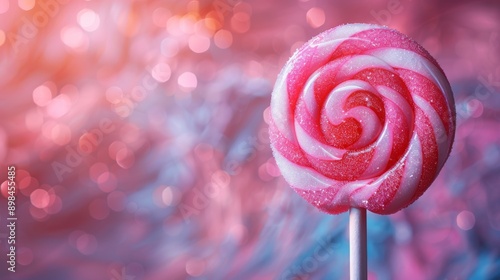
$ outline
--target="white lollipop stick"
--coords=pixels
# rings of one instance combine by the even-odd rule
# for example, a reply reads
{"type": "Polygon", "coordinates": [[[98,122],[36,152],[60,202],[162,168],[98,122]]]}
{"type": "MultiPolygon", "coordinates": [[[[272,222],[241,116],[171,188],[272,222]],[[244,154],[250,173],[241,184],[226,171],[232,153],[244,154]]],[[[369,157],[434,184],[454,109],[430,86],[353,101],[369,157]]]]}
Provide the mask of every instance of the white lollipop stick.
{"type": "Polygon", "coordinates": [[[367,241],[366,234],[367,236],[366,215],[366,209],[360,208],[351,207],[349,214],[349,222],[350,256],[350,280],[367,280],[367,241]]]}

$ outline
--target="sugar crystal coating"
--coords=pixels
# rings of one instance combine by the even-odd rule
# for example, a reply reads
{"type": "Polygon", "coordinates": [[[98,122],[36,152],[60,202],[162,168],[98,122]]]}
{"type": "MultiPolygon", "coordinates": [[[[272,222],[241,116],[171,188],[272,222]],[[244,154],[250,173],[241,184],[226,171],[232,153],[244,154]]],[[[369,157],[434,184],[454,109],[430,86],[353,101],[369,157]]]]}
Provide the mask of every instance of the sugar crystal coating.
{"type": "Polygon", "coordinates": [[[370,24],[346,24],[326,31],[313,38],[293,54],[278,76],[271,99],[271,118],[270,129],[271,147],[278,166],[285,180],[305,199],[320,210],[334,214],[341,213],[352,207],[360,207],[379,214],[391,214],[411,204],[423,194],[438,174],[450,153],[455,131],[455,119],[454,102],[450,85],[439,65],[419,44],[402,34],[389,28],[370,24]]]}

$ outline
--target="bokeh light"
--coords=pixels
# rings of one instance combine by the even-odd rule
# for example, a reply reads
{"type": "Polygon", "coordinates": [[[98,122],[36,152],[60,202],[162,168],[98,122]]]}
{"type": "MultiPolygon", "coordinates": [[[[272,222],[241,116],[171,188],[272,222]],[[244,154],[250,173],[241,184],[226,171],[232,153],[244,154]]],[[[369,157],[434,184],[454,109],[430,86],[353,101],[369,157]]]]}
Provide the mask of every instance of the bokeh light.
{"type": "Polygon", "coordinates": [[[81,29],[77,27],[69,26],[65,27],[61,30],[61,39],[64,44],[76,51],[82,52],[85,51],[88,46],[88,39],[81,29]]]}
{"type": "Polygon", "coordinates": [[[325,22],[325,12],[320,8],[312,7],[314,8],[309,9],[306,14],[306,18],[309,25],[314,28],[318,28],[322,26],[325,22]]]}
{"type": "Polygon", "coordinates": [[[34,190],[31,194],[30,197],[32,205],[40,209],[47,207],[49,204],[49,196],[48,192],[43,189],[36,189],[38,190],[34,190]]]}
{"type": "Polygon", "coordinates": [[[28,11],[34,8],[36,0],[18,0],[18,6],[23,10],[28,11]]]}
{"type": "Polygon", "coordinates": [[[89,32],[96,31],[100,24],[100,19],[99,15],[94,12],[93,10],[87,9],[82,9],[78,14],[78,22],[81,27],[85,30],[89,32]]]}
{"type": "Polygon", "coordinates": [[[9,9],[10,5],[10,1],[8,0],[1,0],[0,3],[0,14],[6,13],[9,9]]]}

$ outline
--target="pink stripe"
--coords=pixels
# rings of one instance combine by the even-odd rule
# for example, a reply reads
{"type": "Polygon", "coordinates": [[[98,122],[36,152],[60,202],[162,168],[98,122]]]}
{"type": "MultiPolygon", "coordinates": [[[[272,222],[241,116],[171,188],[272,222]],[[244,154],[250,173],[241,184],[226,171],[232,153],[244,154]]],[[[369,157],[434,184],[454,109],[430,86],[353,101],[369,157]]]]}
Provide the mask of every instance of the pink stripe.
{"type": "Polygon", "coordinates": [[[269,133],[272,147],[275,151],[279,153],[292,162],[299,165],[309,167],[311,166],[307,159],[304,155],[302,150],[298,146],[291,142],[285,137],[281,134],[275,125],[273,120],[271,120],[270,125],[269,133]]]}
{"type": "Polygon", "coordinates": [[[421,196],[430,185],[435,178],[439,170],[437,169],[438,159],[438,148],[435,137],[429,137],[429,133],[433,133],[433,128],[430,121],[425,115],[422,110],[416,108],[416,121],[415,130],[420,140],[422,148],[422,155],[423,161],[422,176],[416,191],[414,195],[410,201],[409,201],[408,205],[412,203],[421,196]]]}
{"type": "Polygon", "coordinates": [[[318,208],[322,211],[331,214],[338,214],[347,211],[349,208],[348,204],[332,204],[329,202],[334,201],[339,191],[343,186],[340,182],[337,186],[333,186],[319,191],[306,190],[298,189],[294,188],[295,191],[302,197],[311,204],[318,208]]]}
{"type": "Polygon", "coordinates": [[[437,85],[436,85],[426,78],[419,74],[408,70],[402,69],[397,69],[396,71],[406,83],[412,94],[417,95],[425,99],[430,101],[430,103],[434,109],[439,115],[442,122],[445,127],[446,131],[448,131],[449,135],[453,134],[452,128],[455,125],[452,125],[453,119],[451,113],[450,108],[444,94],[441,93],[437,85]]]}
{"type": "Polygon", "coordinates": [[[390,29],[381,28],[379,29],[371,29],[357,33],[348,38],[341,44],[337,48],[331,55],[329,60],[332,60],[338,57],[361,54],[369,50],[387,47],[405,49],[414,52],[426,58],[438,67],[439,67],[436,61],[426,50],[411,39],[405,36],[400,33],[390,29]],[[355,38],[363,39],[361,40],[356,40],[355,38]]]}
{"type": "Polygon", "coordinates": [[[380,186],[372,195],[368,200],[368,209],[374,213],[383,214],[388,214],[384,212],[386,208],[390,203],[401,186],[402,174],[403,174],[402,170],[403,166],[401,165],[389,172],[389,173],[380,186]]]}

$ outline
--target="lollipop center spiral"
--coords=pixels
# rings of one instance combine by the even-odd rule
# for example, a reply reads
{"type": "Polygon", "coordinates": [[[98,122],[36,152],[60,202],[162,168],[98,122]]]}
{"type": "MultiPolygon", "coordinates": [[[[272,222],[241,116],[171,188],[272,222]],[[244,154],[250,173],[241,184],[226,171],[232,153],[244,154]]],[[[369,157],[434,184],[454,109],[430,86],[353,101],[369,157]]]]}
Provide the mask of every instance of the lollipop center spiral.
{"type": "Polygon", "coordinates": [[[385,113],[383,101],[369,84],[360,80],[352,80],[340,84],[334,89],[328,97],[322,110],[321,123],[321,128],[327,142],[334,147],[342,149],[359,149],[367,146],[374,142],[378,137],[382,129],[385,118],[385,113]]]}

